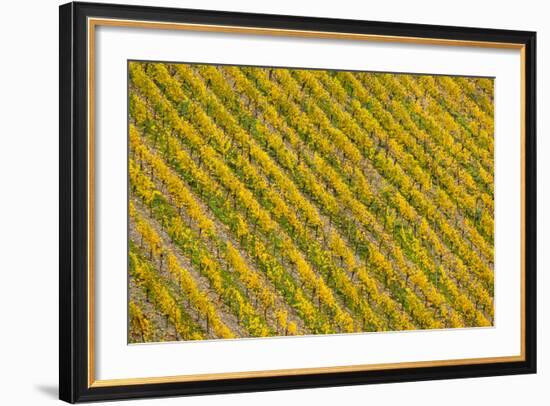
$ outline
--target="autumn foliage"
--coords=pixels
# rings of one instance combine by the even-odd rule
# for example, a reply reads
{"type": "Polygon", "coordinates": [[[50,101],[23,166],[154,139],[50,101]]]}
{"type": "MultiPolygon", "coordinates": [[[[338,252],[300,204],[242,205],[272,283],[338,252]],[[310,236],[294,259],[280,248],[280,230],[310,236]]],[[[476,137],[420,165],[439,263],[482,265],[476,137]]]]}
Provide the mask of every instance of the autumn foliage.
{"type": "Polygon", "coordinates": [[[129,325],[131,342],[186,340],[489,326],[494,322],[494,280],[493,79],[316,70],[131,62],[129,66],[129,325]]]}

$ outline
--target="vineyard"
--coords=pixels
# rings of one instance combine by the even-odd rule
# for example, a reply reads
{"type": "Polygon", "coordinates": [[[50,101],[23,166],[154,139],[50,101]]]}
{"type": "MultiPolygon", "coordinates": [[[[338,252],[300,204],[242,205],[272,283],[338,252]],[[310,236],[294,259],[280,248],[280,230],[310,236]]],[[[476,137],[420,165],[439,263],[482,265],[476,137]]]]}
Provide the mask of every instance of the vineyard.
{"type": "Polygon", "coordinates": [[[494,282],[493,79],[483,78],[185,64],[129,62],[129,156],[128,160],[129,194],[129,343],[148,342],[491,326],[494,322],[494,282]]]}

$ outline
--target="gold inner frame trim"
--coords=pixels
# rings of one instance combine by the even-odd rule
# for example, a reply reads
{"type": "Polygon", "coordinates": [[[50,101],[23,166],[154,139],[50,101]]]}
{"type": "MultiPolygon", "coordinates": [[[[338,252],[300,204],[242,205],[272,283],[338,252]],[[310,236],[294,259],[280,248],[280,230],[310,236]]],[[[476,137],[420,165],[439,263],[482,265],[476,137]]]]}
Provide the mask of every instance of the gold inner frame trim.
{"type": "Polygon", "coordinates": [[[126,385],[133,385],[153,383],[171,383],[197,381],[207,381],[219,379],[235,379],[242,378],[290,376],[313,374],[341,372],[351,372],[388,370],[395,369],[397,365],[401,368],[414,368],[438,366],[475,365],[473,364],[496,363],[518,361],[522,360],[522,356],[513,356],[509,357],[477,358],[454,360],[422,361],[410,362],[344,366],[311,368],[285,369],[262,371],[254,371],[222,373],[190,375],[155,377],[100,380],[94,381],[91,387],[102,387],[126,385]]]}
{"type": "Polygon", "coordinates": [[[411,37],[333,32],[279,29],[218,25],[155,22],[149,21],[89,18],[87,32],[88,112],[88,272],[87,276],[88,288],[88,388],[168,383],[263,377],[272,377],[384,370],[403,368],[417,368],[515,362],[526,361],[525,337],[525,178],[525,44],[411,37]],[[510,356],[390,363],[273,370],[180,375],[172,376],[95,380],[95,341],[94,328],[95,324],[94,311],[95,302],[94,255],[94,196],[95,184],[94,171],[95,153],[94,149],[95,121],[95,30],[96,26],[102,26],[209,32],[325,39],[335,39],[440,46],[454,46],[520,50],[521,82],[520,122],[521,152],[521,239],[520,304],[521,346],[520,355],[510,356]]]}

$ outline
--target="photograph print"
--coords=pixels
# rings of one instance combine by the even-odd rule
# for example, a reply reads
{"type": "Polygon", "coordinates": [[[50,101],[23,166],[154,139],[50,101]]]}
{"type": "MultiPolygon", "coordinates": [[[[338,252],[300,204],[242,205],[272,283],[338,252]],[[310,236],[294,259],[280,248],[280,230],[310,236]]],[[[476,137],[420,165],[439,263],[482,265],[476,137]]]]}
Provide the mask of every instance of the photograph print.
{"type": "Polygon", "coordinates": [[[128,343],[135,343],[462,328],[489,327],[494,325],[494,78],[268,67],[128,61],[128,343]]]}

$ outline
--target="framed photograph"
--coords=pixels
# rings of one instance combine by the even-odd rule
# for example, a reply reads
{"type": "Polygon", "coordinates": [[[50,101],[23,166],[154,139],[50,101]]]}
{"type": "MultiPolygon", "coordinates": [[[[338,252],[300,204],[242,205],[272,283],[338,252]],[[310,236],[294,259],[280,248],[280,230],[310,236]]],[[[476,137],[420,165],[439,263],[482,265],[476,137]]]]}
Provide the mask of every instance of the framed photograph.
{"type": "Polygon", "coordinates": [[[60,398],[69,402],[284,389],[532,373],[536,372],[536,247],[535,82],[536,34],[532,32],[70,2],[60,8],[60,398]]]}

